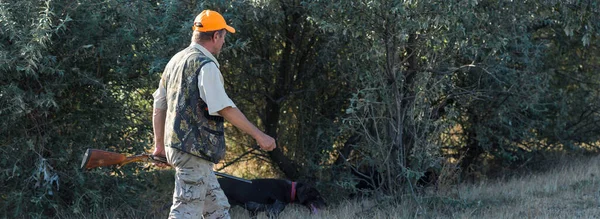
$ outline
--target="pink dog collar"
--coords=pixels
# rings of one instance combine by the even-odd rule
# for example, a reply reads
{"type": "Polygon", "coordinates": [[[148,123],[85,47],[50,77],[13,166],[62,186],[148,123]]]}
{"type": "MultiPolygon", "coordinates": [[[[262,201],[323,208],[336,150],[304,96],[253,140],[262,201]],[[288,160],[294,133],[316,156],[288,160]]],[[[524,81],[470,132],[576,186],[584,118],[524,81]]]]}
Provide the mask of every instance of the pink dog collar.
{"type": "Polygon", "coordinates": [[[296,194],[296,182],[291,182],[291,198],[290,203],[294,202],[296,194]]]}

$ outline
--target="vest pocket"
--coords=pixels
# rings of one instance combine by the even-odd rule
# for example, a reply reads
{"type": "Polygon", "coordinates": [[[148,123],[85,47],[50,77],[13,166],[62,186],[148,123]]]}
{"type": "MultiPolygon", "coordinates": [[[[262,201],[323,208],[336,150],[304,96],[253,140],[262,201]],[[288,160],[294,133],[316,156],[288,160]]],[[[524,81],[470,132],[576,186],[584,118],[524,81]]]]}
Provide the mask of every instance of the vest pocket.
{"type": "Polygon", "coordinates": [[[220,159],[222,159],[225,153],[225,148],[224,131],[214,130],[206,126],[201,126],[201,130],[199,130],[202,136],[203,148],[202,152],[210,158],[209,160],[214,163],[218,163],[220,159]]]}

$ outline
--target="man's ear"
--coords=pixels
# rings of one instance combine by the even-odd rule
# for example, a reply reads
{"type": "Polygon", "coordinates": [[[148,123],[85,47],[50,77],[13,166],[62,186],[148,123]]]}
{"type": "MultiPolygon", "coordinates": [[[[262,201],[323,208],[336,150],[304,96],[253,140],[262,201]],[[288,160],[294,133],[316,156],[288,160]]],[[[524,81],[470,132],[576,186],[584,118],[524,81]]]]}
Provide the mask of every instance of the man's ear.
{"type": "Polygon", "coordinates": [[[212,36],[211,38],[212,40],[210,41],[215,42],[218,40],[219,35],[219,31],[214,31],[212,36]]]}
{"type": "Polygon", "coordinates": [[[212,38],[212,39],[215,43],[218,39],[218,38],[222,38],[225,37],[225,31],[220,31],[220,30],[218,31],[214,31],[212,38]]]}

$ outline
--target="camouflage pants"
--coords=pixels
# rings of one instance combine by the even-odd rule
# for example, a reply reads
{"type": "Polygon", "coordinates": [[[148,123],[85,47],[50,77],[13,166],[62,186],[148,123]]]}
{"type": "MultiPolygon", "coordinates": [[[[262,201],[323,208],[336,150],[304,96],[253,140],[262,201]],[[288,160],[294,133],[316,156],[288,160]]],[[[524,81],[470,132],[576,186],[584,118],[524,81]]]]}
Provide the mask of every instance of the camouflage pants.
{"type": "Polygon", "coordinates": [[[165,147],[167,159],[170,164],[175,167],[176,173],[172,207],[168,218],[230,218],[229,211],[230,206],[227,199],[218,182],[213,170],[213,163],[170,147],[165,147]]]}

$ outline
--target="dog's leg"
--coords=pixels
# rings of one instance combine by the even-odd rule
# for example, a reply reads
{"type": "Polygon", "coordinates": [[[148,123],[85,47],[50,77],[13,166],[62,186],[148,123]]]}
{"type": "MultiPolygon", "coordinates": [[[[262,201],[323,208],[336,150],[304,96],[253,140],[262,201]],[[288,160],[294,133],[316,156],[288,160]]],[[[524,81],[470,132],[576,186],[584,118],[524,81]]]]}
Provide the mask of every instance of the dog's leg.
{"type": "Polygon", "coordinates": [[[257,213],[263,211],[268,210],[268,208],[266,204],[262,204],[254,202],[246,202],[248,203],[244,204],[244,208],[249,211],[250,215],[250,218],[255,219],[257,218],[257,213]]]}
{"type": "Polygon", "coordinates": [[[281,201],[277,200],[274,200],[276,201],[272,204],[267,206],[267,215],[270,219],[277,218],[280,213],[284,210],[287,204],[281,201]]]}

